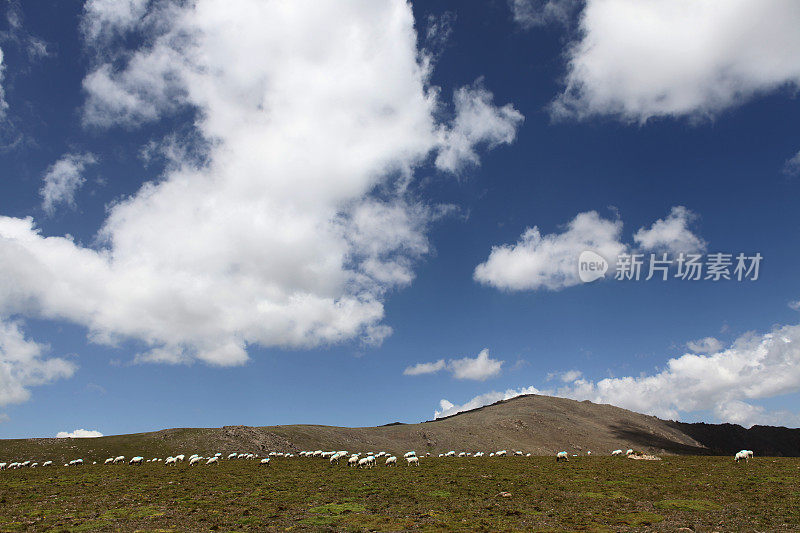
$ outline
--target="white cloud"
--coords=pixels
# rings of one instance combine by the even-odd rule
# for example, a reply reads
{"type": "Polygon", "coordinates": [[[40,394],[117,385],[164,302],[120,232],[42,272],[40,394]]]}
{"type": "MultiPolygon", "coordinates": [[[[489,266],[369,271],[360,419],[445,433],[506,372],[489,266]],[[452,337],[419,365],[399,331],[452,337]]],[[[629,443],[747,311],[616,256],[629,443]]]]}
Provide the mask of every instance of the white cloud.
{"type": "Polygon", "coordinates": [[[81,30],[84,37],[88,42],[106,41],[130,31],[142,23],[147,11],[148,0],[88,0],[84,6],[84,15],[81,21],[81,30]]]}
{"type": "Polygon", "coordinates": [[[786,162],[783,169],[784,174],[792,176],[800,175],[800,151],[788,160],[786,162]]]}
{"type": "MultiPolygon", "coordinates": [[[[560,233],[542,235],[538,227],[528,228],[514,245],[493,246],[487,260],[477,266],[474,272],[474,279],[479,282],[503,290],[517,291],[524,290],[559,290],[582,283],[577,273],[578,259],[582,251],[590,250],[600,254],[608,262],[609,270],[613,273],[619,255],[628,251],[630,247],[621,241],[622,221],[602,218],[595,210],[579,214],[567,224],[566,229],[560,233]]],[[[689,229],[689,225],[697,216],[683,206],[674,206],[666,219],[659,219],[646,229],[642,227],[633,236],[639,251],[660,250],[673,252],[704,250],[706,243],[689,229]]]]}
{"type": "Polygon", "coordinates": [[[509,144],[514,141],[517,129],[524,117],[509,103],[498,109],[493,103],[493,95],[483,87],[483,82],[479,79],[470,87],[463,87],[455,91],[454,96],[456,114],[453,124],[443,132],[442,147],[435,161],[437,168],[450,172],[457,172],[467,165],[478,165],[479,158],[475,150],[478,145],[487,144],[490,148],[502,144],[509,144]]]}
{"type": "Polygon", "coordinates": [[[508,0],[514,21],[522,27],[528,29],[533,27],[540,26],[553,22],[567,23],[574,10],[579,6],[581,0],[508,0]]]}
{"type": "Polygon", "coordinates": [[[796,310],[800,310],[800,300],[796,300],[794,301],[790,301],[788,304],[788,306],[792,309],[796,310]]]}
{"type": "Polygon", "coordinates": [[[25,338],[19,321],[0,321],[0,406],[28,401],[30,394],[29,388],[49,383],[58,379],[69,378],[74,374],[76,367],[72,362],[59,358],[44,358],[48,347],[25,338]]]}
{"type": "Polygon", "coordinates": [[[705,338],[687,342],[686,345],[689,350],[695,353],[706,354],[719,352],[723,347],[722,342],[714,337],[705,337],[705,338]]]}
{"type": "Polygon", "coordinates": [[[609,113],[625,120],[644,122],[650,117],[669,116],[710,116],[762,94],[785,88],[795,91],[800,85],[800,56],[794,52],[800,48],[800,4],[794,0],[650,0],[588,0],[580,18],[580,39],[568,47],[569,58],[565,91],[556,99],[552,108],[554,115],[582,118],[609,113]]]}
{"type": "Polygon", "coordinates": [[[409,367],[404,370],[403,374],[412,376],[419,375],[436,373],[442,370],[447,370],[457,379],[467,379],[471,380],[484,381],[499,374],[504,361],[493,359],[489,356],[489,348],[483,350],[474,358],[466,357],[459,359],[451,359],[447,362],[443,359],[434,362],[420,363],[409,367]]]}
{"type": "Polygon", "coordinates": [[[97,163],[94,155],[90,153],[71,153],[64,155],[52,165],[48,169],[43,179],[44,183],[40,191],[43,209],[49,214],[53,214],[58,204],[65,204],[69,206],[74,206],[74,193],[86,182],[82,174],[86,166],[97,163]]]}
{"type": "Polygon", "coordinates": [[[434,418],[439,418],[453,415],[462,412],[492,404],[502,400],[507,400],[521,395],[532,394],[543,394],[540,390],[532,386],[518,389],[509,389],[504,392],[495,391],[477,396],[462,405],[456,405],[445,399],[440,400],[440,410],[434,411],[434,418]]]}
{"type": "Polygon", "coordinates": [[[72,432],[58,432],[55,438],[94,438],[101,437],[104,435],[100,432],[95,430],[77,429],[72,432]]]}
{"type": "Polygon", "coordinates": [[[8,109],[8,105],[5,99],[5,92],[2,83],[4,79],[5,68],[3,51],[0,48],[0,119],[4,118],[8,109]]]}
{"type": "Polygon", "coordinates": [[[634,241],[641,249],[664,251],[674,254],[682,252],[696,252],[705,250],[706,246],[705,241],[696,235],[688,227],[697,217],[694,213],[682,206],[674,206],[668,216],[664,219],[658,219],[649,229],[641,228],[634,234],[634,241]]]}
{"type": "Polygon", "coordinates": [[[496,360],[489,357],[489,350],[485,349],[480,352],[476,358],[471,358],[467,357],[459,359],[451,360],[448,364],[448,368],[456,379],[466,379],[483,381],[500,373],[502,365],[504,361],[496,360]]]}
{"type": "Polygon", "coordinates": [[[577,263],[580,253],[586,250],[593,250],[605,258],[613,266],[618,255],[627,249],[620,241],[622,222],[618,220],[606,220],[593,211],[577,214],[562,233],[542,235],[538,227],[529,228],[522,235],[519,241],[512,245],[494,246],[487,260],[476,267],[473,278],[481,283],[505,290],[536,290],[541,289],[558,290],[581,283],[577,271],[577,263]]]}
{"type": "Polygon", "coordinates": [[[405,369],[403,373],[405,375],[413,376],[436,373],[446,368],[446,363],[444,359],[437,360],[439,361],[424,363],[418,363],[405,369]]]}
{"type": "Polygon", "coordinates": [[[582,372],[578,370],[571,370],[561,373],[559,376],[562,382],[568,383],[576,380],[580,378],[582,374],[582,372]]]}
{"type": "MultiPolygon", "coordinates": [[[[106,10],[87,9],[83,28],[99,62],[83,82],[87,96],[82,120],[93,127],[132,127],[178,110],[195,111],[193,136],[202,139],[202,157],[172,160],[164,175],[111,207],[98,235],[99,249],[79,246],[68,237],[43,237],[32,219],[0,217],[0,271],[7,283],[0,285],[0,311],[70,321],[87,327],[92,341],[113,344],[123,339],[136,339],[143,345],[137,361],[182,362],[197,359],[222,366],[246,362],[247,346],[310,347],[360,338],[366,343],[378,343],[392,331],[383,322],[386,293],[413,281],[413,264],[428,253],[427,227],[448,208],[421,204],[410,190],[416,168],[444,148],[443,139],[462,138],[489,145],[510,138],[506,128],[502,140],[470,129],[457,117],[452,127],[436,122],[439,91],[428,84],[428,62],[420,57],[411,6],[402,1],[268,3],[252,0],[233,4],[202,0],[190,3],[152,2],[140,23],[138,10],[122,12],[118,28],[137,32],[137,39],[92,39],[110,16],[106,10]],[[120,43],[142,42],[138,50],[119,49],[120,43]]],[[[493,116],[485,93],[477,93],[482,110],[493,116]]],[[[470,159],[475,149],[461,144],[459,153],[470,159]]],[[[459,92],[469,101],[475,87],[459,92]]],[[[506,106],[493,114],[514,115],[506,106]]]]}
{"type": "MultiPolygon", "coordinates": [[[[578,379],[553,391],[543,393],[579,400],[589,400],[596,403],[606,403],[667,419],[681,419],[683,414],[709,411],[721,421],[745,425],[764,424],[800,425],[800,413],[784,411],[768,411],[752,401],[800,392],[800,325],[779,326],[764,334],[747,333],[738,338],[727,348],[702,355],[687,353],[667,361],[664,369],[654,374],[603,379],[596,382],[588,379],[578,379]]],[[[442,416],[522,394],[534,388],[488,393],[474,398],[462,406],[455,406],[438,414],[442,416]]]]}

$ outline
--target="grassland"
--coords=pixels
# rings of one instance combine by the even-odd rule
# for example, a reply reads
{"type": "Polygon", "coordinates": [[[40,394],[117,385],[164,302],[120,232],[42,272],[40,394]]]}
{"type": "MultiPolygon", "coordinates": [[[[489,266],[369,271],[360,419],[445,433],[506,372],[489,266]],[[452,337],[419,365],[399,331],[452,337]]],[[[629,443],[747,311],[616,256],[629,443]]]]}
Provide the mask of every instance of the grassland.
{"type": "Polygon", "coordinates": [[[654,462],[595,456],[572,458],[568,463],[556,464],[552,457],[509,458],[421,459],[421,467],[359,469],[329,465],[325,459],[274,459],[270,467],[260,467],[256,461],[226,461],[218,467],[166,467],[161,464],[40,468],[0,472],[0,531],[292,531],[315,530],[368,531],[676,531],[683,527],[696,531],[800,531],[800,458],[758,458],[748,464],[735,464],[730,457],[669,457],[654,462]]]}

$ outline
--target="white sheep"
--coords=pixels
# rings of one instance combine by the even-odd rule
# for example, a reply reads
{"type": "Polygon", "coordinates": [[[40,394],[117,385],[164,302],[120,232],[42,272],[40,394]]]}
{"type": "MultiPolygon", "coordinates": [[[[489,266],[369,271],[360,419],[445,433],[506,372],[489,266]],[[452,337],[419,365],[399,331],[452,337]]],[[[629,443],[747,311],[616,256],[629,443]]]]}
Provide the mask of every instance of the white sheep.
{"type": "Polygon", "coordinates": [[[386,466],[397,466],[397,457],[392,455],[386,458],[385,463],[386,466]]]}
{"type": "Polygon", "coordinates": [[[174,458],[176,463],[179,462],[183,462],[185,459],[185,455],[183,454],[179,454],[181,455],[176,455],[174,458]]]}
{"type": "Polygon", "coordinates": [[[456,452],[453,450],[446,452],[444,456],[447,457],[452,457],[456,455],[456,452]]]}
{"type": "Polygon", "coordinates": [[[566,451],[562,451],[557,453],[556,458],[556,462],[567,461],[568,461],[568,454],[566,451]]]}
{"type": "Polygon", "coordinates": [[[495,453],[494,452],[490,452],[489,457],[494,457],[495,455],[495,453]]]}
{"type": "Polygon", "coordinates": [[[404,454],[404,458],[406,458],[406,459],[412,456],[416,456],[416,455],[415,451],[409,451],[404,454]]]}
{"type": "Polygon", "coordinates": [[[9,465],[5,462],[0,462],[0,470],[5,470],[8,466],[9,465]]]}
{"type": "Polygon", "coordinates": [[[109,464],[113,463],[114,459],[114,457],[108,457],[104,462],[104,464],[109,464]]]}
{"type": "Polygon", "coordinates": [[[235,459],[237,456],[237,452],[232,452],[234,453],[230,453],[227,457],[227,459],[232,460],[230,459],[235,459]]]}
{"type": "Polygon", "coordinates": [[[83,459],[77,459],[69,462],[70,465],[72,466],[76,466],[83,465],[84,462],[83,459]]]}
{"type": "Polygon", "coordinates": [[[466,452],[460,452],[459,454],[458,452],[458,457],[464,457],[466,456],[466,452]]]}
{"type": "Polygon", "coordinates": [[[749,459],[749,455],[746,450],[741,450],[735,454],[735,462],[740,462],[738,461],[744,460],[746,463],[749,459]]]}
{"type": "Polygon", "coordinates": [[[522,451],[516,451],[515,450],[514,455],[518,456],[522,456],[524,455],[522,451]]]}
{"type": "Polygon", "coordinates": [[[611,456],[619,456],[623,455],[623,451],[620,449],[616,449],[611,452],[611,456]]]}
{"type": "Polygon", "coordinates": [[[634,453],[634,450],[632,449],[627,449],[625,453],[626,456],[629,456],[634,453]]]}
{"type": "Polygon", "coordinates": [[[217,456],[215,456],[210,458],[206,461],[206,465],[210,465],[214,464],[218,465],[219,463],[219,457],[217,456]]]}
{"type": "Polygon", "coordinates": [[[129,461],[129,465],[137,465],[141,466],[143,463],[144,458],[141,456],[135,456],[129,461]]]}
{"type": "Polygon", "coordinates": [[[348,462],[348,466],[354,467],[358,465],[359,460],[359,456],[358,454],[354,454],[349,457],[348,462]]]}
{"type": "Polygon", "coordinates": [[[204,458],[200,457],[194,457],[189,460],[189,466],[192,466],[197,464],[204,458]]]}
{"type": "Polygon", "coordinates": [[[414,456],[411,456],[406,458],[407,464],[407,466],[413,466],[411,465],[419,466],[419,461],[418,457],[414,456]]]}
{"type": "Polygon", "coordinates": [[[125,457],[123,456],[116,456],[112,462],[114,464],[124,463],[125,459],[125,457]]]}
{"type": "Polygon", "coordinates": [[[51,466],[53,465],[53,461],[48,460],[50,461],[45,461],[42,465],[42,467],[46,467],[51,466]]]}
{"type": "Polygon", "coordinates": [[[267,457],[262,459],[261,458],[260,465],[265,466],[269,466],[270,460],[271,459],[267,457]]]}
{"type": "Polygon", "coordinates": [[[30,468],[35,468],[39,466],[38,462],[35,462],[30,465],[30,468]]]}

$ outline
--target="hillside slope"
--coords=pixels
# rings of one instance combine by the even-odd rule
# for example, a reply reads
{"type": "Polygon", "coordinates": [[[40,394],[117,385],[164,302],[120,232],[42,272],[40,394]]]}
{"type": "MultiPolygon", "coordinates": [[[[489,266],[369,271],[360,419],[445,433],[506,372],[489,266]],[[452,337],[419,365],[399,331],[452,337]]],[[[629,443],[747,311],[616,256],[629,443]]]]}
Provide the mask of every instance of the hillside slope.
{"type": "Polygon", "coordinates": [[[699,454],[726,453],[745,447],[752,449],[759,455],[800,455],[800,431],[783,428],[753,428],[749,430],[731,425],[687,424],[666,421],[613,406],[538,395],[526,395],[445,418],[416,424],[395,424],[377,427],[353,428],[313,425],[267,426],[263,427],[227,426],[222,428],[172,429],[146,433],[87,439],[28,439],[0,440],[0,461],[50,458],[59,461],[80,457],[90,461],[101,460],[111,455],[159,457],[180,453],[212,454],[216,452],[247,451],[255,452],[344,449],[354,451],[386,450],[395,451],[413,450],[435,454],[450,450],[465,451],[520,450],[537,455],[548,455],[560,450],[579,453],[609,454],[611,450],[632,448],[653,453],[699,454]]]}

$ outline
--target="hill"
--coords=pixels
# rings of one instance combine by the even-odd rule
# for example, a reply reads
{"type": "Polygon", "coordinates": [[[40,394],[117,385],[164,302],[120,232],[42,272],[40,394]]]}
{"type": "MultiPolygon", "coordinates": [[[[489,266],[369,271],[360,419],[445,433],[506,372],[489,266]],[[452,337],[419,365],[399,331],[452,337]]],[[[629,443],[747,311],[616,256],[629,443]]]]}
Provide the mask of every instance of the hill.
{"type": "Polygon", "coordinates": [[[391,424],[377,427],[351,428],[316,425],[294,425],[257,427],[229,426],[218,428],[181,428],[145,433],[86,439],[22,439],[0,440],[0,460],[50,459],[62,461],[77,457],[92,461],[115,455],[159,457],[181,453],[212,454],[216,452],[248,451],[254,452],[344,449],[354,451],[386,450],[395,451],[413,450],[435,454],[450,450],[465,451],[520,450],[537,455],[549,455],[559,450],[581,453],[609,454],[611,450],[631,448],[657,454],[727,454],[743,448],[753,449],[757,455],[800,456],[800,430],[757,426],[748,430],[736,425],[690,424],[668,421],[609,405],[537,395],[526,395],[437,420],[413,424],[391,424]]]}

